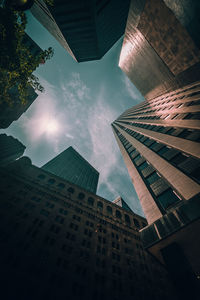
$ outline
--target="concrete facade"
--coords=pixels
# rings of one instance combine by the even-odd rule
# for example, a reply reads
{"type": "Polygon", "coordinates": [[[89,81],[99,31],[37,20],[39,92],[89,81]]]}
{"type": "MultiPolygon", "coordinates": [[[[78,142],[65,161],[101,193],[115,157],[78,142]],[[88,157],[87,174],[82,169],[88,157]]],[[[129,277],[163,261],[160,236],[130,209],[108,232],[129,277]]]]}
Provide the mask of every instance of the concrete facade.
{"type": "Polygon", "coordinates": [[[141,237],[146,249],[161,262],[166,264],[178,292],[180,299],[198,299],[200,286],[199,282],[200,274],[199,248],[200,210],[200,108],[200,82],[196,82],[190,85],[178,89],[137,105],[125,111],[112,125],[114,134],[129,172],[148,222],[148,226],[141,230],[141,237]]]}

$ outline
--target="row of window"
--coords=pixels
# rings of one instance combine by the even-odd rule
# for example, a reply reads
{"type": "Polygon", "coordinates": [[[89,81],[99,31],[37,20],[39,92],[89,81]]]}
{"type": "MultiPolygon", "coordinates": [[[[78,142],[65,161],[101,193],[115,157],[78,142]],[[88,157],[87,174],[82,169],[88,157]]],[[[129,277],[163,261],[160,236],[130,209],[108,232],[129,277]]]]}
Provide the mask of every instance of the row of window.
{"type": "MultiPolygon", "coordinates": [[[[95,204],[95,199],[91,197],[88,197],[87,200],[87,204],[90,206],[94,206],[95,204]]],[[[138,228],[144,227],[147,224],[143,223],[141,225],[141,226],[136,218],[134,218],[133,221],[135,226],[138,228]]],[[[113,213],[113,209],[109,204],[108,206],[107,204],[106,209],[107,214],[112,216],[114,212],[113,213]]],[[[131,220],[129,215],[125,214],[124,215],[124,221],[125,221],[127,225],[131,225],[131,220]]],[[[96,205],[99,210],[103,210],[104,209],[104,205],[102,201],[97,201],[96,205]]],[[[117,209],[115,211],[115,215],[118,219],[122,219],[123,215],[121,211],[117,209]]],[[[78,195],[78,199],[81,200],[82,200],[85,198],[85,194],[81,192],[78,195]]],[[[69,193],[74,194],[75,190],[74,188],[70,187],[67,190],[69,193]]],[[[35,197],[31,199],[39,203],[41,200],[41,198],[35,197]]],[[[37,176],[39,177],[37,178],[44,179],[45,177],[45,175],[41,174],[37,176]]],[[[53,179],[49,179],[48,182],[50,181],[55,183],[55,180],[53,179]]],[[[59,185],[57,186],[62,185],[63,188],[65,185],[61,183],[62,184],[57,184],[59,185]]],[[[53,204],[51,204],[51,205],[53,209],[53,204]]],[[[49,205],[50,207],[50,204],[46,204],[49,205]]],[[[45,215],[45,212],[44,213],[45,215]]]]}

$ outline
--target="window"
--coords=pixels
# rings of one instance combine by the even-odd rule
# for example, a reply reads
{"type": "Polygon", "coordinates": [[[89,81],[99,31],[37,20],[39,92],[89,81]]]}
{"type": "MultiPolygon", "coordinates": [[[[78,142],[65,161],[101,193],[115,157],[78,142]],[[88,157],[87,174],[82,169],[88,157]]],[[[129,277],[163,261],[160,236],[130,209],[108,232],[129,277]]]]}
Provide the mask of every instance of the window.
{"type": "Polygon", "coordinates": [[[59,214],[60,213],[64,215],[67,215],[68,212],[66,212],[68,211],[62,208],[60,208],[59,210],[59,214]]]}
{"type": "Polygon", "coordinates": [[[112,207],[111,206],[107,206],[107,210],[108,214],[111,214],[112,216],[112,207]]]}
{"type": "Polygon", "coordinates": [[[75,215],[73,215],[73,219],[79,221],[80,223],[81,218],[79,216],[75,215]]]}
{"type": "Polygon", "coordinates": [[[48,216],[49,214],[49,212],[47,210],[43,209],[40,211],[40,215],[41,214],[45,216],[48,216]]]}
{"type": "Polygon", "coordinates": [[[126,213],[125,215],[125,222],[129,224],[130,224],[130,218],[126,213]]]}
{"type": "Polygon", "coordinates": [[[92,231],[90,231],[90,230],[86,228],[84,231],[84,234],[90,237],[92,237],[92,231]]]}
{"type": "Polygon", "coordinates": [[[75,223],[70,223],[70,228],[74,229],[76,232],[78,229],[78,225],[74,224],[75,223]]]}
{"type": "Polygon", "coordinates": [[[65,188],[65,184],[61,183],[60,184],[59,182],[58,187],[62,189],[65,188]]]}
{"type": "Polygon", "coordinates": [[[116,217],[120,219],[121,219],[122,216],[120,211],[118,210],[116,210],[116,217]]]}
{"type": "Polygon", "coordinates": [[[147,182],[150,184],[154,183],[156,181],[160,178],[157,172],[153,172],[151,175],[146,178],[147,182]]]}
{"type": "Polygon", "coordinates": [[[103,203],[99,201],[97,202],[97,206],[99,209],[103,209],[103,203]]]}
{"type": "Polygon", "coordinates": [[[46,202],[45,206],[49,208],[54,208],[55,205],[53,203],[47,202],[46,202]]]}
{"type": "Polygon", "coordinates": [[[60,231],[60,227],[54,224],[52,224],[50,228],[50,231],[55,233],[59,233],[60,231]]]}
{"type": "Polygon", "coordinates": [[[58,215],[55,217],[55,221],[61,224],[65,223],[64,222],[64,218],[58,215]]]}
{"type": "Polygon", "coordinates": [[[161,195],[157,196],[157,199],[163,208],[166,209],[171,205],[181,200],[179,198],[171,188],[167,189],[169,190],[164,191],[161,195]]]}
{"type": "Polygon", "coordinates": [[[134,225],[138,228],[140,228],[140,225],[138,220],[134,218],[133,219],[134,225]]]}
{"type": "Polygon", "coordinates": [[[74,189],[71,187],[70,186],[67,190],[68,192],[73,194],[74,193],[74,189]]]}
{"type": "Polygon", "coordinates": [[[91,197],[89,197],[88,200],[88,204],[91,206],[95,205],[94,204],[94,199],[91,197]]]}
{"type": "Polygon", "coordinates": [[[54,184],[55,182],[55,180],[53,179],[49,179],[48,182],[50,184],[54,184]]]}
{"type": "Polygon", "coordinates": [[[79,193],[78,196],[79,199],[82,200],[85,198],[85,194],[83,193],[79,193]]]}
{"type": "Polygon", "coordinates": [[[138,167],[139,170],[141,171],[148,167],[149,165],[146,161],[144,162],[139,166],[138,167]]]}

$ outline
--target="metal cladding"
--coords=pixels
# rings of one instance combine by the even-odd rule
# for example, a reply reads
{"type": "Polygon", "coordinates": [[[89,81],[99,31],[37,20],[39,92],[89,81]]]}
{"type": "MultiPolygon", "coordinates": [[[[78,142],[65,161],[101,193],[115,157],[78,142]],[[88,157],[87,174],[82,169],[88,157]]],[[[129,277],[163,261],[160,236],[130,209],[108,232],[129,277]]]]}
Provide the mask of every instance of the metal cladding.
{"type": "MultiPolygon", "coordinates": [[[[140,2],[132,0],[130,6],[125,35],[119,62],[120,67],[140,91],[146,99],[152,99],[165,93],[191,83],[200,79],[200,52],[199,48],[200,38],[195,35],[192,26],[187,25],[189,21],[186,15],[190,15],[191,23],[198,26],[197,30],[200,30],[200,25],[196,14],[191,15],[191,8],[185,6],[183,17],[179,11],[175,10],[173,5],[170,1],[152,0],[144,1],[140,2]],[[169,4],[169,8],[165,3],[169,4]]],[[[197,10],[200,5],[196,4],[197,10]]]]}

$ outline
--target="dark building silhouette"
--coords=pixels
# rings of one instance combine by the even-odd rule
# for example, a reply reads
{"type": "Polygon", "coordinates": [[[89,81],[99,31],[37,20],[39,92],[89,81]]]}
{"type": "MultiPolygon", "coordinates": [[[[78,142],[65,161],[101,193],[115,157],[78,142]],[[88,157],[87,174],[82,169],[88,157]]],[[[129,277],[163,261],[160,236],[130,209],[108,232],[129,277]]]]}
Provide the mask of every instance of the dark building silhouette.
{"type": "Polygon", "coordinates": [[[167,266],[176,285],[181,295],[179,299],[198,299],[199,293],[197,293],[200,270],[199,255],[200,241],[198,232],[200,228],[200,126],[200,81],[141,103],[125,111],[112,125],[115,136],[139,198],[149,225],[140,232],[145,248],[159,260],[167,266]]]}
{"type": "Polygon", "coordinates": [[[45,164],[42,168],[43,169],[54,174],[75,184],[91,192],[96,193],[98,183],[99,173],[96,169],[91,166],[73,147],[69,147],[61,153],[51,160],[45,164]]]}
{"type": "Polygon", "coordinates": [[[153,0],[143,1],[132,0],[130,6],[125,35],[119,61],[119,66],[125,73],[146,99],[152,99],[163,94],[199,80],[200,80],[200,21],[199,22],[200,6],[199,1],[190,1],[153,0]]]}
{"type": "Polygon", "coordinates": [[[0,134],[0,166],[6,165],[6,164],[10,163],[15,160],[22,156],[24,152],[26,147],[18,140],[12,137],[13,136],[8,136],[5,134],[0,134]]]}
{"type": "Polygon", "coordinates": [[[100,59],[114,44],[124,33],[126,24],[130,0],[109,0],[111,1],[103,0],[99,1],[91,0],[85,0],[67,1],[55,0],[54,5],[47,8],[43,1],[37,0],[31,9],[32,13],[45,28],[54,36],[76,61],[80,62],[100,59]]]}
{"type": "Polygon", "coordinates": [[[91,300],[95,299],[116,300],[126,299],[130,300],[153,299],[175,299],[167,273],[163,266],[153,259],[142,247],[138,229],[145,219],[71,183],[31,164],[30,160],[24,157],[4,168],[0,169],[1,176],[0,187],[2,198],[0,202],[0,230],[1,296],[3,300],[18,299],[47,299],[51,300],[60,299],[81,300],[86,299],[91,300]],[[135,221],[139,226],[135,226],[135,221]]]}

